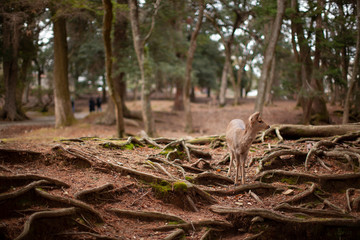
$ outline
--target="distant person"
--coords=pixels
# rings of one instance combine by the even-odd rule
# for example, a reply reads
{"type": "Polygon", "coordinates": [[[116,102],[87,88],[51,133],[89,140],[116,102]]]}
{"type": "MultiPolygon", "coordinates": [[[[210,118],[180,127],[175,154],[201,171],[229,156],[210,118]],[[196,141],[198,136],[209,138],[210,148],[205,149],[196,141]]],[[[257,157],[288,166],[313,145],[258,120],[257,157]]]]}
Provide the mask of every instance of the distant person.
{"type": "Polygon", "coordinates": [[[97,111],[100,112],[102,111],[101,106],[102,102],[100,97],[98,96],[96,99],[96,101],[97,111]]]}
{"type": "Polygon", "coordinates": [[[89,109],[90,113],[94,111],[95,111],[95,101],[93,97],[91,96],[89,100],[89,109]]]}
{"type": "Polygon", "coordinates": [[[75,97],[71,96],[71,103],[73,114],[75,111],[75,105],[74,98],[75,97]]]}

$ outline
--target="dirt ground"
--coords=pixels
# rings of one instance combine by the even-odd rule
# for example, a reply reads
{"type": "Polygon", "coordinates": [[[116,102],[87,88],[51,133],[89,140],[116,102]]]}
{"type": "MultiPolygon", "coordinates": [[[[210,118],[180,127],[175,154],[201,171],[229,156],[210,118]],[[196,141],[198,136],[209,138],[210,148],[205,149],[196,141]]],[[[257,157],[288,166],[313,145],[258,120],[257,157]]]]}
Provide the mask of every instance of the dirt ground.
{"type": "MultiPolygon", "coordinates": [[[[23,125],[0,125],[0,207],[3,211],[0,215],[0,239],[13,239],[20,236],[27,239],[169,239],[172,232],[184,230],[179,236],[185,239],[251,239],[279,239],[283,223],[289,229],[280,239],[299,238],[299,234],[305,234],[311,239],[356,239],[360,233],[350,227],[359,228],[359,212],[347,210],[345,191],[360,183],[357,178],[344,190],[330,191],[328,186],[316,180],[316,193],[341,209],[334,213],[338,222],[327,223],[323,226],[318,218],[311,218],[312,222],[303,223],[320,226],[317,233],[307,232],[298,223],[309,218],[310,213],[302,214],[294,226],[282,219],[271,222],[272,218],[264,213],[257,220],[249,213],[219,213],[216,206],[239,210],[258,210],[272,211],[283,202],[303,209],[304,205],[319,211],[330,208],[326,201],[298,200],[293,199],[312,188],[307,177],[297,176],[296,184],[286,180],[272,179],[277,173],[273,172],[271,176],[264,175],[264,179],[272,184],[257,188],[260,161],[270,149],[288,148],[307,154],[316,141],[300,142],[286,140],[280,145],[276,139],[268,139],[263,143],[254,143],[248,156],[254,163],[246,169],[246,185],[240,186],[250,188],[240,189],[227,176],[228,163],[223,163],[227,150],[222,140],[219,147],[212,147],[207,143],[203,144],[191,143],[191,139],[199,137],[224,134],[227,123],[234,118],[247,119],[253,112],[253,100],[243,100],[241,106],[219,108],[209,103],[193,103],[192,108],[195,132],[191,134],[185,134],[182,113],[172,111],[172,101],[152,101],[158,136],[169,140],[186,139],[190,149],[190,161],[183,155],[178,155],[179,160],[173,160],[168,153],[164,154],[166,143],[158,140],[161,149],[148,145],[142,146],[135,142],[129,147],[121,148],[125,141],[114,138],[115,127],[99,125],[92,123],[102,113],[93,113],[78,121],[76,125],[55,130],[52,123],[36,124],[30,122],[23,125]],[[160,213],[177,217],[165,220],[160,217],[132,216],[126,211],[160,213]],[[51,212],[57,217],[33,217],[36,213],[51,212]],[[178,191],[179,181],[190,181],[183,191],[178,191]],[[327,231],[332,237],[316,238],[327,231]],[[93,190],[86,193],[84,198],[77,197],[85,190],[93,190]],[[33,229],[23,236],[27,224],[33,229]],[[70,214],[56,215],[59,209],[70,214]],[[221,180],[213,179],[213,175],[227,178],[221,180]],[[29,223],[31,218],[40,220],[29,223]],[[196,149],[205,155],[196,154],[196,149]],[[45,182],[34,182],[44,178],[45,182]],[[209,178],[205,173],[213,174],[209,178]],[[74,214],[72,207],[77,209],[74,214]]],[[[325,168],[313,157],[309,162],[310,168],[306,172],[303,158],[298,162],[297,158],[286,155],[281,160],[291,159],[288,163],[273,168],[319,176],[329,174],[353,174],[355,169],[344,168],[329,157],[322,159],[329,168],[325,168]]],[[[296,108],[294,101],[279,101],[264,109],[263,118],[268,124],[297,123],[301,120],[301,110],[296,108]]],[[[130,135],[139,135],[142,123],[129,121],[126,126],[126,132],[130,135]]],[[[332,123],[338,123],[339,119],[334,112],[337,108],[329,106],[332,123]]],[[[140,110],[140,102],[128,102],[130,110],[140,110]]],[[[293,219],[293,214],[282,210],[275,212],[288,219],[293,219]]],[[[359,192],[352,190],[351,199],[357,199],[359,192]]],[[[86,113],[85,103],[79,111],[86,113]]],[[[176,148],[180,149],[182,145],[178,143],[176,148]]]]}

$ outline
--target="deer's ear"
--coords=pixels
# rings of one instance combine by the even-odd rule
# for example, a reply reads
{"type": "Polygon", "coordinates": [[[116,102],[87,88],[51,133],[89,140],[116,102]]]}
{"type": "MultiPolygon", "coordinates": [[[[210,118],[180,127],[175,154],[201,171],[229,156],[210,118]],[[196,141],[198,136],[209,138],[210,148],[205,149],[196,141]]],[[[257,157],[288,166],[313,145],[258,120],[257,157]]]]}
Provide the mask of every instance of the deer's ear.
{"type": "Polygon", "coordinates": [[[256,112],[252,114],[249,118],[249,122],[251,126],[257,121],[260,115],[260,113],[258,112],[256,112]]]}

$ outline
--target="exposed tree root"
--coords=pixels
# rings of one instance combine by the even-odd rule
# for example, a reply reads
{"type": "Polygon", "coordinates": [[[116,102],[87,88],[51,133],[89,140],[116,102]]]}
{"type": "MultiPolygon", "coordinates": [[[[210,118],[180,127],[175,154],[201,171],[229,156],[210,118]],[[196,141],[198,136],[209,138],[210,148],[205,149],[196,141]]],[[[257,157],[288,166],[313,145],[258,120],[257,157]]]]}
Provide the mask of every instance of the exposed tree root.
{"type": "Polygon", "coordinates": [[[234,226],[230,223],[225,221],[219,220],[201,220],[203,221],[192,222],[188,223],[188,222],[185,223],[168,225],[160,227],[155,228],[152,230],[161,231],[168,231],[170,230],[179,228],[184,230],[185,231],[201,229],[203,227],[208,227],[216,229],[223,230],[231,229],[234,226]]]}
{"type": "Polygon", "coordinates": [[[112,163],[108,163],[104,162],[99,165],[101,165],[112,170],[120,173],[123,175],[129,175],[138,179],[141,180],[148,182],[157,182],[166,181],[170,182],[172,180],[164,178],[155,176],[150,174],[134,170],[134,169],[129,168],[122,166],[116,165],[112,163]]]}
{"type": "Polygon", "coordinates": [[[205,160],[201,158],[199,160],[192,164],[191,163],[191,167],[194,167],[200,169],[198,168],[203,169],[213,169],[208,161],[205,160]],[[199,166],[200,164],[200,168],[199,166]]]}
{"type": "Polygon", "coordinates": [[[165,221],[173,221],[182,223],[186,221],[179,217],[171,214],[167,214],[158,212],[142,211],[134,211],[130,210],[116,209],[112,208],[107,210],[107,211],[123,217],[130,217],[134,218],[143,219],[150,221],[162,220],[165,221]]]}
{"type": "Polygon", "coordinates": [[[19,186],[33,181],[44,180],[48,181],[48,184],[55,185],[55,186],[68,188],[71,186],[59,180],[44,176],[32,174],[20,174],[18,175],[0,175],[0,191],[6,190],[7,189],[11,186],[16,187],[14,186],[19,186]]]}
{"type": "Polygon", "coordinates": [[[249,191],[250,196],[251,196],[259,203],[263,206],[264,206],[264,204],[262,200],[261,200],[259,196],[250,190],[249,191]]]}
{"type": "Polygon", "coordinates": [[[184,235],[185,233],[183,229],[177,229],[175,230],[162,240],[171,240],[176,239],[184,235]]]}
{"type": "Polygon", "coordinates": [[[0,171],[6,172],[13,173],[12,170],[11,170],[8,168],[4,166],[0,165],[0,171]]]}
{"type": "Polygon", "coordinates": [[[234,184],[234,181],[228,177],[212,173],[213,172],[202,172],[204,173],[197,174],[197,175],[194,179],[193,177],[193,182],[197,184],[207,185],[212,184],[224,184],[229,185],[234,184]]]}
{"type": "Polygon", "coordinates": [[[75,236],[80,235],[89,236],[95,238],[97,240],[122,240],[126,238],[120,237],[121,238],[116,238],[104,235],[102,235],[90,232],[61,232],[53,235],[60,236],[75,236]]]}
{"type": "Polygon", "coordinates": [[[190,150],[190,153],[196,157],[199,158],[208,159],[212,159],[212,157],[210,153],[208,152],[202,151],[198,149],[192,148],[187,145],[190,150]]]}
{"type": "Polygon", "coordinates": [[[216,213],[223,214],[231,214],[245,216],[259,216],[265,219],[273,220],[273,221],[285,223],[300,223],[317,224],[329,226],[334,226],[355,227],[360,227],[360,218],[322,218],[312,217],[308,219],[294,217],[290,217],[285,215],[283,215],[271,210],[254,208],[253,209],[237,208],[232,208],[215,205],[211,206],[211,210],[216,213]]]}
{"type": "Polygon", "coordinates": [[[44,158],[42,153],[26,150],[22,150],[6,149],[0,148],[0,162],[5,163],[10,163],[12,164],[17,163],[30,162],[44,158]]]}
{"type": "Polygon", "coordinates": [[[310,181],[318,184],[323,190],[331,192],[345,190],[350,187],[356,188],[360,183],[360,173],[348,174],[340,174],[336,175],[332,174],[324,175],[316,175],[305,173],[299,172],[295,172],[280,170],[269,170],[265,171],[258,175],[256,179],[262,182],[272,182],[279,181],[286,182],[290,184],[295,184],[302,183],[310,181]]]}
{"type": "Polygon", "coordinates": [[[88,212],[95,216],[97,221],[102,222],[103,222],[103,219],[100,213],[93,208],[92,206],[85,203],[81,201],[74,199],[70,198],[66,198],[59,196],[50,194],[44,191],[37,189],[35,189],[36,194],[48,200],[61,203],[67,205],[75,206],[88,212]]]}
{"type": "Polygon", "coordinates": [[[360,130],[360,124],[333,125],[302,125],[284,124],[279,125],[272,125],[270,130],[266,132],[266,136],[276,129],[279,129],[281,136],[285,139],[297,139],[301,138],[322,137],[328,137],[347,134],[352,132],[360,130]]]}
{"type": "Polygon", "coordinates": [[[227,196],[238,195],[238,194],[247,192],[251,190],[253,192],[267,192],[272,194],[273,192],[278,190],[279,189],[271,184],[270,184],[258,182],[259,183],[250,184],[246,184],[239,186],[235,187],[234,189],[228,190],[206,190],[206,192],[210,193],[210,194],[222,196],[227,196]]]}
{"type": "Polygon", "coordinates": [[[88,198],[92,195],[97,195],[102,193],[100,192],[108,191],[106,190],[114,189],[114,185],[110,183],[107,183],[107,184],[94,188],[81,191],[76,193],[74,196],[76,199],[83,200],[88,198]]]}
{"type": "Polygon", "coordinates": [[[182,173],[184,180],[186,176],[185,171],[182,164],[176,164],[167,160],[163,159],[159,157],[154,156],[150,156],[146,159],[151,161],[153,162],[157,162],[166,164],[176,168],[182,173]]]}
{"type": "Polygon", "coordinates": [[[157,148],[162,149],[162,146],[157,143],[157,142],[153,140],[148,137],[144,137],[143,140],[145,143],[157,148]]]}
{"type": "Polygon", "coordinates": [[[187,143],[193,144],[196,145],[201,145],[210,144],[215,140],[225,141],[225,136],[223,135],[217,136],[217,135],[215,136],[206,136],[192,139],[188,140],[187,139],[187,143]]]}
{"type": "Polygon", "coordinates": [[[24,229],[21,234],[17,237],[16,236],[15,240],[30,239],[31,239],[30,234],[31,234],[34,223],[36,221],[39,219],[48,218],[57,218],[67,216],[71,216],[76,214],[76,209],[75,207],[71,207],[69,208],[65,208],[57,210],[39,212],[32,214],[27,221],[26,221],[24,225],[24,229]]]}
{"type": "Polygon", "coordinates": [[[316,217],[320,217],[327,218],[325,217],[336,218],[355,218],[355,217],[349,214],[345,214],[339,211],[329,210],[330,209],[325,210],[319,209],[313,209],[297,207],[291,206],[290,204],[286,203],[282,203],[275,207],[274,206],[274,210],[278,211],[282,211],[292,213],[302,213],[316,217]]]}
{"type": "Polygon", "coordinates": [[[306,155],[306,153],[295,149],[284,149],[276,151],[275,151],[269,154],[262,159],[260,160],[259,165],[258,172],[278,167],[278,166],[282,166],[285,161],[280,158],[282,156],[295,156],[296,159],[302,163],[303,163],[306,155]]]}
{"type": "Polygon", "coordinates": [[[13,192],[8,193],[0,194],[0,201],[2,201],[12,199],[19,197],[19,196],[24,194],[29,191],[38,186],[45,185],[49,184],[49,182],[45,180],[41,180],[33,182],[22,188],[13,192]]]}
{"type": "Polygon", "coordinates": [[[298,202],[307,197],[308,197],[308,196],[313,194],[316,188],[318,188],[317,184],[312,183],[311,187],[304,191],[285,201],[283,202],[286,203],[294,203],[298,202]]]}
{"type": "Polygon", "coordinates": [[[72,151],[70,151],[62,146],[61,145],[57,145],[51,149],[53,150],[53,151],[64,156],[74,164],[79,167],[82,168],[88,168],[92,166],[93,165],[92,161],[85,157],[72,151]],[[76,158],[70,158],[63,154],[66,153],[72,156],[76,158]]]}

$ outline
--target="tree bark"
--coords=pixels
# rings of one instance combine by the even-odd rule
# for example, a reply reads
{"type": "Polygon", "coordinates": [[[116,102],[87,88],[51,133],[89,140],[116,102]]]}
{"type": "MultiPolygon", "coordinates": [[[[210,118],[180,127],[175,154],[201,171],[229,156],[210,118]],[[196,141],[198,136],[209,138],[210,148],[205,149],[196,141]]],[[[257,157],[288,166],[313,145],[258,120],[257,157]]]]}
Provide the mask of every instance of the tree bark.
{"type": "Polygon", "coordinates": [[[184,85],[183,96],[185,115],[185,131],[189,133],[192,132],[192,120],[191,109],[190,96],[191,78],[192,64],[196,47],[196,40],[202,24],[203,19],[202,21],[205,5],[204,0],[199,0],[199,13],[198,18],[194,32],[191,34],[190,45],[190,46],[187,53],[186,68],[185,79],[184,85]]]}
{"type": "Polygon", "coordinates": [[[275,78],[276,60],[276,56],[274,55],[272,60],[271,67],[268,84],[266,85],[265,98],[265,105],[271,105],[273,102],[273,95],[271,91],[274,83],[275,78]]]}
{"type": "Polygon", "coordinates": [[[277,0],[277,13],[272,30],[268,45],[265,52],[263,65],[260,80],[259,78],[258,93],[255,105],[255,112],[262,112],[265,100],[265,96],[266,82],[270,72],[271,64],[275,51],[275,49],[280,32],[282,23],[283,16],[285,11],[285,0],[277,0]]]}
{"type": "Polygon", "coordinates": [[[154,136],[156,134],[155,123],[152,113],[150,98],[151,92],[151,83],[149,78],[150,77],[146,75],[145,70],[146,58],[145,60],[144,46],[149,37],[150,37],[154,27],[155,21],[155,17],[157,13],[160,2],[160,0],[157,0],[155,4],[155,11],[152,16],[152,20],[151,27],[147,35],[142,39],[140,31],[139,16],[139,6],[137,0],[129,0],[128,3],[129,3],[130,15],[132,31],[134,46],[137,57],[139,67],[141,75],[141,95],[142,111],[142,115],[146,133],[150,136],[154,136]]]}
{"type": "Polygon", "coordinates": [[[356,52],[354,60],[353,71],[352,76],[349,87],[347,92],[345,101],[344,112],[342,121],[343,125],[349,121],[349,114],[351,106],[351,100],[353,93],[353,92],[357,78],[359,65],[360,44],[360,0],[357,0],[357,26],[356,47],[356,52]]]}
{"type": "Polygon", "coordinates": [[[20,36],[21,18],[15,15],[9,14],[4,14],[3,31],[3,48],[4,52],[3,57],[3,66],[5,93],[5,103],[0,115],[4,119],[12,121],[19,120],[23,120],[25,116],[21,109],[21,101],[19,104],[17,101],[16,94],[18,82],[18,64],[19,46],[20,36]]]}
{"type": "Polygon", "coordinates": [[[109,88],[109,92],[115,106],[115,111],[117,131],[117,136],[121,138],[124,134],[125,129],[124,124],[122,104],[122,100],[120,94],[116,89],[114,81],[112,77],[112,70],[113,64],[112,59],[111,32],[113,16],[112,9],[112,4],[111,0],[103,0],[104,9],[103,26],[103,35],[105,51],[105,58],[106,76],[106,80],[109,88]]]}
{"type": "Polygon", "coordinates": [[[70,126],[74,121],[74,116],[73,116],[70,98],[68,78],[68,65],[67,46],[66,21],[64,17],[58,15],[53,21],[54,43],[54,90],[55,112],[55,127],[70,126]]]}
{"type": "Polygon", "coordinates": [[[315,38],[315,46],[314,59],[312,77],[312,85],[314,89],[317,94],[315,94],[312,106],[312,112],[315,113],[315,121],[318,122],[329,123],[329,114],[327,110],[325,97],[324,94],[323,77],[319,74],[321,70],[320,64],[322,43],[324,43],[324,39],[322,19],[321,13],[323,12],[324,4],[324,0],[318,0],[317,9],[318,13],[316,17],[315,38]]]}

